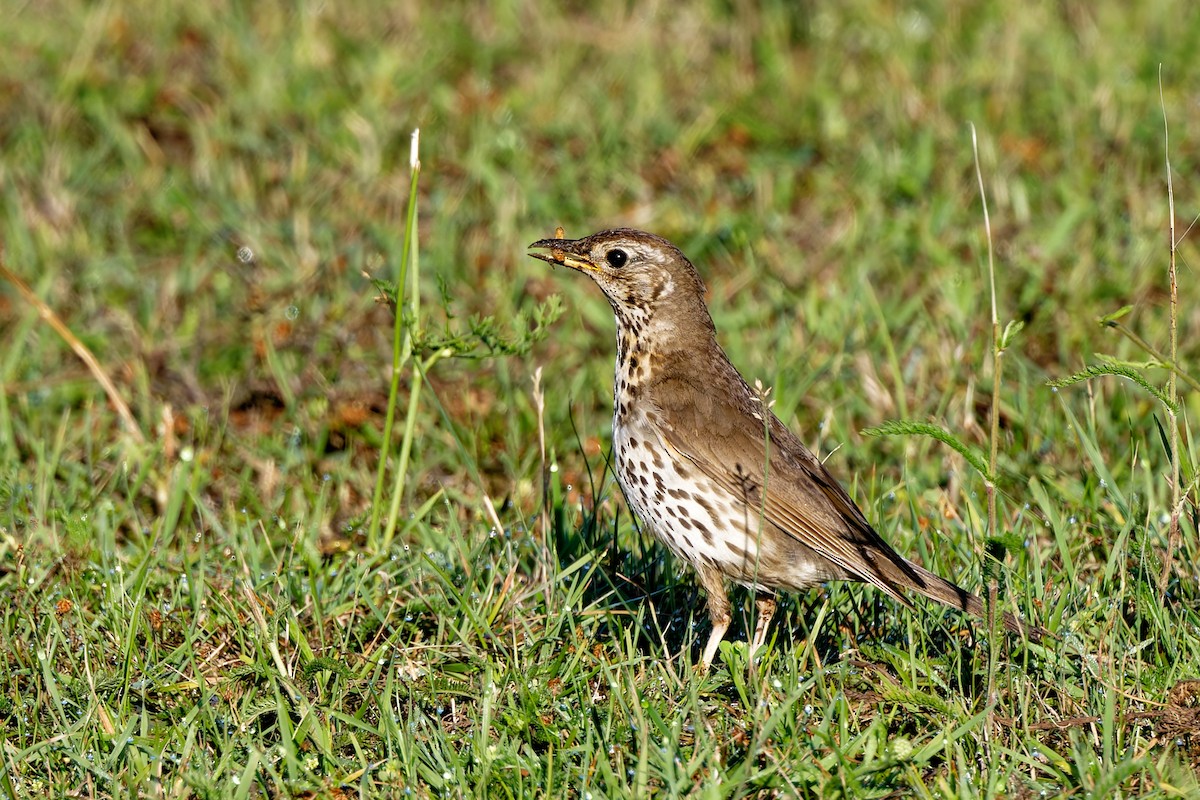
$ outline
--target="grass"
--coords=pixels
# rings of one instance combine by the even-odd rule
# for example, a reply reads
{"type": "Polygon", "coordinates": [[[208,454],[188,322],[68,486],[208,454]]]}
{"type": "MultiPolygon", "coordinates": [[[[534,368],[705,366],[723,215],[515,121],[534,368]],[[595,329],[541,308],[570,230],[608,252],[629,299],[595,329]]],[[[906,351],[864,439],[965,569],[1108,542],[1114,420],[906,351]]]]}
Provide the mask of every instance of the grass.
{"type": "Polygon", "coordinates": [[[1196,82],[1189,70],[1200,40],[1182,2],[900,5],[860,0],[832,7],[511,3],[434,6],[94,3],[19,4],[0,26],[0,231],[5,263],[93,354],[129,407],[143,441],[122,425],[99,381],[11,281],[0,285],[0,785],[8,796],[289,797],[1198,796],[1200,607],[1194,383],[1178,382],[1181,533],[1164,593],[1157,586],[1172,526],[1172,457],[1167,371],[1149,346],[1196,375],[1196,82]],[[987,636],[985,624],[923,604],[909,613],[865,587],[836,584],[783,601],[764,661],[749,669],[744,645],[752,602],[738,594],[734,627],[709,677],[692,669],[709,627],[693,576],[633,526],[607,469],[613,320],[590,283],[525,258],[524,245],[562,224],[570,237],[620,223],[649,228],[679,243],[703,272],[721,339],[746,376],[772,386],[776,412],[824,457],[896,549],[980,592],[995,578],[998,602],[1058,634],[1044,645],[987,636]],[[994,250],[997,323],[1023,322],[995,370],[987,249],[968,122],[976,126],[994,250]],[[1178,272],[1178,353],[1172,348],[1163,113],[1170,122],[1178,272]],[[404,276],[410,132],[422,128],[416,222],[420,258],[404,276]],[[993,441],[996,529],[989,531],[988,484],[954,445],[986,464],[993,441]],[[400,348],[391,309],[365,274],[400,285],[400,348]],[[944,437],[862,435],[885,426],[944,437]],[[383,505],[371,502],[385,458],[383,505]]]}

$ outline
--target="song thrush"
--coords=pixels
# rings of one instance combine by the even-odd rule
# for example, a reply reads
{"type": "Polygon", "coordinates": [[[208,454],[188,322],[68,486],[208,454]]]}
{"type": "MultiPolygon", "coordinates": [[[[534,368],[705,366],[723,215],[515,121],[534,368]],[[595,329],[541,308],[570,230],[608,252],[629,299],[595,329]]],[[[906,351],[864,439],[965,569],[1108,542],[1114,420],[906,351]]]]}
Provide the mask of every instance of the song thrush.
{"type": "MultiPolygon", "coordinates": [[[[550,250],[529,255],[585,273],[602,288],[615,314],[617,346],[614,394],[613,440],[616,477],[632,510],[669,549],[694,567],[706,592],[712,631],[702,656],[702,669],[707,670],[731,621],[725,578],[755,590],[758,614],[750,655],[763,644],[775,607],[774,590],[803,590],[833,579],[868,582],[911,609],[903,592],[909,589],[951,607],[982,617],[984,606],[978,597],[899,555],[880,537],[841,485],[747,384],[716,341],[714,326],[704,300],[704,286],[693,265],[676,246],[656,235],[632,229],[606,230],[578,240],[565,240],[560,228],[558,238],[536,241],[529,248],[550,250]]],[[[1037,636],[1040,631],[1005,613],[1004,627],[1037,636]]]]}

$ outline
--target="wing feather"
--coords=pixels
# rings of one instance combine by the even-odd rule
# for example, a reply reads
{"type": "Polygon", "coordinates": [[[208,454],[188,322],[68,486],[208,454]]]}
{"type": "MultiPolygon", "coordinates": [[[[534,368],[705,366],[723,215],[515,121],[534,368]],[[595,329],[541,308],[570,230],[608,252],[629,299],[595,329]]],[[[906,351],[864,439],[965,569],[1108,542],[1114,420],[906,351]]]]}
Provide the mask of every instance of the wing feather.
{"type": "Polygon", "coordinates": [[[852,576],[871,583],[908,606],[901,588],[924,589],[925,582],[914,568],[879,536],[840,484],[794,434],[767,410],[768,424],[762,423],[763,406],[741,379],[726,386],[699,386],[694,372],[667,376],[653,383],[650,399],[659,410],[657,424],[665,443],[715,483],[743,499],[755,514],[761,508],[767,522],[793,537],[852,576]],[[765,485],[765,504],[761,493],[765,485]]]}

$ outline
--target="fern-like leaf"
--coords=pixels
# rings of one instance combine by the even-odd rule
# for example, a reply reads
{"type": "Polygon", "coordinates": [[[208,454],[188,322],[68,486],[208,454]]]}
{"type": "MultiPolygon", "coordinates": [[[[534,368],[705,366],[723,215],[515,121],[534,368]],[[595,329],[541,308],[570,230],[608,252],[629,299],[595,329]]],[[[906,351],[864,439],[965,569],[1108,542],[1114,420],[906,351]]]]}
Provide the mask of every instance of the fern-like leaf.
{"type": "Polygon", "coordinates": [[[957,452],[986,480],[994,483],[994,478],[991,474],[982,455],[946,430],[933,424],[906,420],[897,420],[863,430],[864,435],[876,436],[917,435],[927,436],[941,442],[957,452]]]}
{"type": "Polygon", "coordinates": [[[1179,404],[1173,401],[1160,389],[1149,382],[1143,375],[1131,368],[1117,364],[1100,364],[1089,366],[1084,370],[1064,378],[1049,381],[1048,385],[1057,388],[1061,388],[1094,378],[1108,375],[1122,377],[1139,385],[1162,403],[1174,413],[1178,414],[1180,410],[1179,404]]]}

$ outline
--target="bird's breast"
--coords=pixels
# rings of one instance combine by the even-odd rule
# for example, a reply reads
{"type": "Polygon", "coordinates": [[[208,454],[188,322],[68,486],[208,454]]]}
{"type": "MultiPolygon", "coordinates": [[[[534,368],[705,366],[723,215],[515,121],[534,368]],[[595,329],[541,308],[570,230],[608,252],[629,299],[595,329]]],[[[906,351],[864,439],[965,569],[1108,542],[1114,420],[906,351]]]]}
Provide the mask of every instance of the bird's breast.
{"type": "Polygon", "coordinates": [[[613,437],[617,479],[634,514],[679,557],[693,564],[717,568],[724,574],[747,585],[756,585],[761,528],[756,524],[758,514],[699,472],[692,463],[669,451],[659,433],[652,418],[635,408],[614,416],[613,437]]]}
{"type": "Polygon", "coordinates": [[[715,568],[732,580],[760,591],[778,588],[801,589],[836,576],[836,569],[827,561],[762,519],[760,503],[751,503],[710,479],[689,457],[672,449],[659,431],[655,412],[637,404],[614,413],[613,438],[616,476],[631,510],[675,555],[694,565],[715,568]]]}

